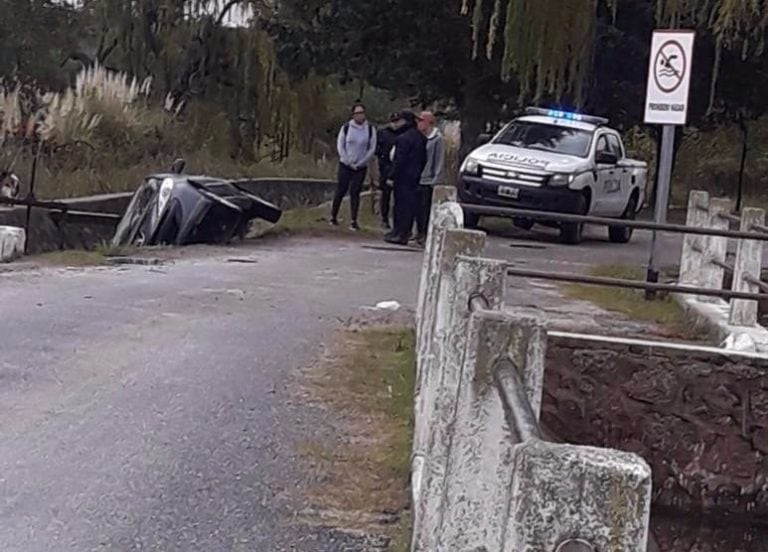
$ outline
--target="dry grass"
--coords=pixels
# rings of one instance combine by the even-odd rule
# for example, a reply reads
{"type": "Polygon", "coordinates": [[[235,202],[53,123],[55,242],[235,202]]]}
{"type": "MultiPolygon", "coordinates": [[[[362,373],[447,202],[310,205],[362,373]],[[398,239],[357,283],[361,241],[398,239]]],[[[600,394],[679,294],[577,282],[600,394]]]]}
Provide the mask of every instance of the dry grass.
{"type": "Polygon", "coordinates": [[[342,419],[336,446],[313,441],[300,445],[300,453],[319,475],[321,483],[308,491],[309,499],[324,521],[331,521],[346,529],[384,534],[392,539],[390,551],[408,551],[410,538],[409,481],[413,412],[414,338],[412,330],[401,327],[380,326],[358,330],[344,330],[336,346],[320,366],[308,376],[309,393],[342,419]]]}

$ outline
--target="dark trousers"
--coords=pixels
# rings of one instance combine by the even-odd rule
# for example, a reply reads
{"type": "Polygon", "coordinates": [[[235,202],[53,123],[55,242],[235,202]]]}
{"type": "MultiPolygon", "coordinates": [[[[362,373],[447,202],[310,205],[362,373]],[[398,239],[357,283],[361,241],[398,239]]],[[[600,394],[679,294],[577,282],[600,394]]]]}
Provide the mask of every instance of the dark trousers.
{"type": "Polygon", "coordinates": [[[380,182],[380,191],[381,195],[380,200],[380,214],[382,222],[388,225],[390,221],[391,205],[391,201],[393,189],[391,185],[387,183],[387,178],[382,175],[380,182]]]}
{"type": "Polygon", "coordinates": [[[417,232],[419,237],[424,238],[427,236],[431,211],[433,192],[433,186],[419,185],[417,193],[418,195],[418,205],[416,215],[417,232]]]}
{"type": "Polygon", "coordinates": [[[360,204],[360,198],[364,181],[367,173],[367,169],[363,168],[356,170],[340,163],[338,173],[337,189],[332,206],[332,219],[337,220],[341,204],[347,193],[350,195],[350,200],[351,222],[357,222],[360,204]]]}
{"type": "Polygon", "coordinates": [[[400,184],[396,182],[394,188],[394,232],[395,236],[405,241],[410,238],[417,210],[418,200],[417,189],[416,191],[417,184],[408,182],[400,184]]]}

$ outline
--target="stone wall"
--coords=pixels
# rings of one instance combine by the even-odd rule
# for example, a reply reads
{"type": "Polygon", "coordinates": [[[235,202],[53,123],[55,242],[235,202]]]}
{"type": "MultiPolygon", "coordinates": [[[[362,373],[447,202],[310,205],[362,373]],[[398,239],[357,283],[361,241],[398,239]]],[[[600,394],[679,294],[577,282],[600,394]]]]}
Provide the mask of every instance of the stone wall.
{"type": "MultiPolygon", "coordinates": [[[[88,221],[70,221],[57,225],[47,210],[34,208],[31,212],[28,252],[32,254],[61,249],[88,249],[110,241],[115,231],[116,223],[88,221]]],[[[261,178],[238,181],[245,189],[286,210],[307,205],[316,205],[324,203],[331,199],[335,190],[335,182],[326,180],[261,178]]],[[[124,212],[132,196],[130,192],[64,200],[73,210],[120,214],[124,212]]],[[[27,211],[23,206],[14,208],[0,208],[0,226],[8,226],[25,227],[27,211]]]]}
{"type": "Polygon", "coordinates": [[[674,348],[616,341],[611,343],[555,335],[549,340],[542,420],[559,438],[571,443],[614,448],[637,453],[648,461],[653,471],[654,505],[692,514],[737,515],[741,521],[768,517],[768,359],[692,348],[674,348]]]}

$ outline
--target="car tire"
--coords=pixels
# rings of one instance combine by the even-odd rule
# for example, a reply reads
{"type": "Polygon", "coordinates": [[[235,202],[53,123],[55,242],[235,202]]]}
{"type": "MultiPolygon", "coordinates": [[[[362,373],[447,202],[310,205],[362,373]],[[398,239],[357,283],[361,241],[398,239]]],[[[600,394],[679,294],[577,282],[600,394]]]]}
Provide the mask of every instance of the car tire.
{"type": "Polygon", "coordinates": [[[523,230],[530,231],[534,226],[536,222],[532,219],[519,217],[513,218],[513,223],[515,227],[523,230]]]}
{"type": "Polygon", "coordinates": [[[480,216],[476,214],[464,211],[463,215],[464,219],[464,228],[471,229],[475,229],[479,226],[480,220],[480,216]]]}
{"type": "MultiPolygon", "coordinates": [[[[626,226],[609,226],[609,238],[612,243],[625,244],[630,241],[634,233],[634,229],[626,226]]],[[[621,217],[622,220],[634,220],[636,215],[637,205],[637,199],[633,195],[625,211],[621,217]]]]}
{"type": "MultiPolygon", "coordinates": [[[[570,245],[577,245],[582,242],[583,236],[584,223],[576,222],[564,222],[560,224],[560,241],[565,244],[570,245]]],[[[584,195],[580,195],[576,207],[574,214],[585,215],[588,210],[587,199],[584,195]]]]}

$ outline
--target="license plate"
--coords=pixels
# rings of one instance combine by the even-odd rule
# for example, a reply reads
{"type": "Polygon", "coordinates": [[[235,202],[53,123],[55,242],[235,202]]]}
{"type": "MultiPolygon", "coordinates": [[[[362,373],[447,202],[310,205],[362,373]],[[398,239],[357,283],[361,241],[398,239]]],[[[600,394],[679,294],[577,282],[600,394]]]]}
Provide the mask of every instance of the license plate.
{"type": "Polygon", "coordinates": [[[520,192],[519,188],[508,186],[498,186],[497,193],[499,196],[506,197],[513,199],[517,199],[519,196],[519,192],[520,192]]]}

